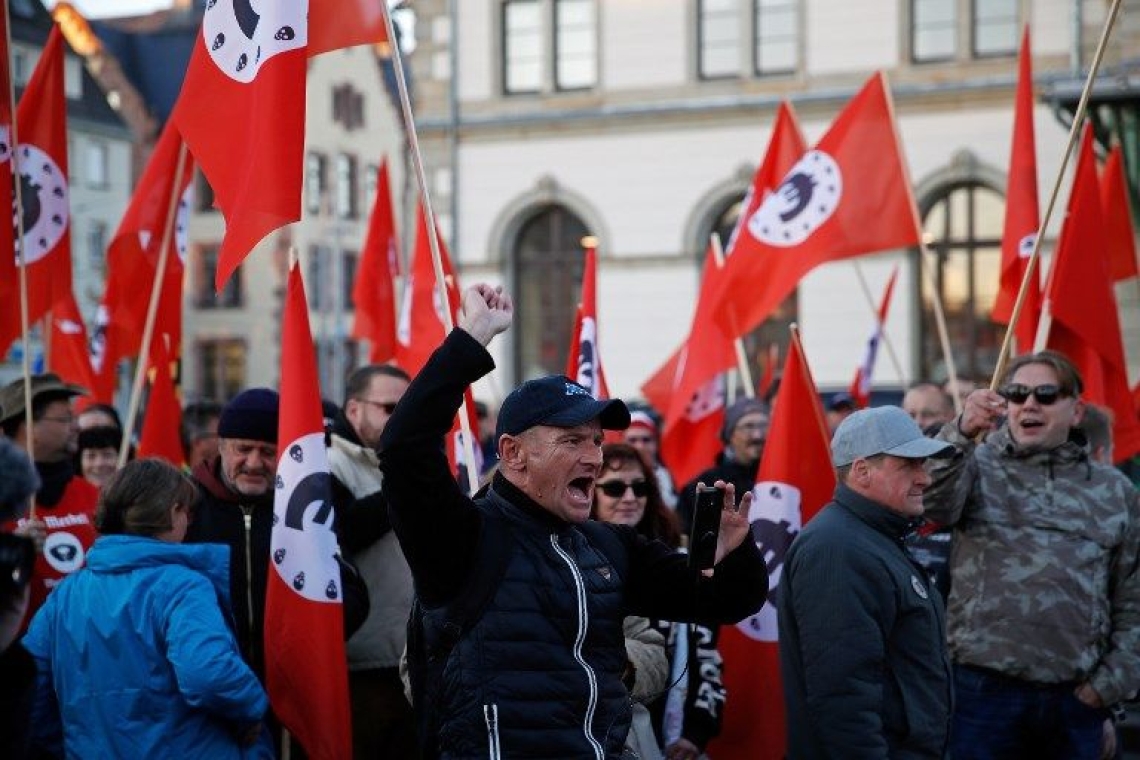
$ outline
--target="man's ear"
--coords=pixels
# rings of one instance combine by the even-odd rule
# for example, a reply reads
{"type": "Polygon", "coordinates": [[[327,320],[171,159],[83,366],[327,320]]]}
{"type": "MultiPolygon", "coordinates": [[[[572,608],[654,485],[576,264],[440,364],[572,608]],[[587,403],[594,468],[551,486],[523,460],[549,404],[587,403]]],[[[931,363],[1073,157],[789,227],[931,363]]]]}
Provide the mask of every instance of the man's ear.
{"type": "Polygon", "coordinates": [[[1085,415],[1086,405],[1084,401],[1078,397],[1075,402],[1071,427],[1078,427],[1082,422],[1085,415]]]}
{"type": "Polygon", "coordinates": [[[519,471],[525,466],[525,455],[520,437],[504,434],[498,440],[498,451],[501,469],[512,471],[519,471]]]}

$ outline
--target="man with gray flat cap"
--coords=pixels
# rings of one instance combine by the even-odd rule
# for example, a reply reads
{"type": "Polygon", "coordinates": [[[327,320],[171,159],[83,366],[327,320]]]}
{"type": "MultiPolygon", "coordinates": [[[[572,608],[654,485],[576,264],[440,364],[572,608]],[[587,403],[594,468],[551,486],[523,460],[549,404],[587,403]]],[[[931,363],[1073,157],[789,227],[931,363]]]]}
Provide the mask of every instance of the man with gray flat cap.
{"type": "Polygon", "coordinates": [[[512,323],[512,300],[500,290],[483,285],[466,290],[458,324],[411,383],[386,424],[379,449],[391,521],[412,572],[417,598],[409,626],[408,663],[422,756],[449,758],[492,757],[621,758],[631,715],[629,688],[633,678],[621,625],[628,614],[678,621],[735,622],[761,608],[767,592],[766,564],[749,535],[747,494],[738,508],[732,486],[725,488],[715,569],[701,572],[689,568],[686,557],[625,527],[588,520],[595,487],[601,470],[603,429],[625,429],[631,417],[621,400],[596,400],[580,384],[559,375],[530,380],[509,394],[500,408],[496,433],[500,468],[490,486],[472,499],[462,493],[452,476],[442,443],[468,386],[495,366],[485,346],[512,323]]]}
{"type": "Polygon", "coordinates": [[[943,758],[947,753],[952,704],[950,664],[945,646],[944,610],[939,594],[907,553],[902,541],[923,514],[923,492],[932,482],[923,465],[928,457],[948,456],[953,447],[927,437],[902,408],[887,406],[859,411],[844,419],[835,432],[830,447],[838,482],[832,501],[799,533],[787,553],[778,598],[779,646],[788,724],[788,757],[794,760],[821,758],[943,758]]]}

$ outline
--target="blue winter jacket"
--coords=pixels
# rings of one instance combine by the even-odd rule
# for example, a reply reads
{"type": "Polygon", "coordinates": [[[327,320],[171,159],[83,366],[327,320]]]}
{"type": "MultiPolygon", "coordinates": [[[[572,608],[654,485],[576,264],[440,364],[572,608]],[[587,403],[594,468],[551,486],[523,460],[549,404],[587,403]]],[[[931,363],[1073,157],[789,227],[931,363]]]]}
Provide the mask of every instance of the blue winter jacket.
{"type": "Polygon", "coordinates": [[[137,536],[113,535],[98,538],[88,555],[86,567],[58,585],[34,617],[23,643],[36,660],[38,670],[34,726],[38,746],[49,746],[62,729],[64,749],[69,758],[119,757],[124,758],[231,758],[257,756],[262,748],[243,751],[235,737],[263,718],[269,703],[260,683],[242,659],[224,613],[229,607],[228,548],[214,544],[182,545],[137,536]]]}

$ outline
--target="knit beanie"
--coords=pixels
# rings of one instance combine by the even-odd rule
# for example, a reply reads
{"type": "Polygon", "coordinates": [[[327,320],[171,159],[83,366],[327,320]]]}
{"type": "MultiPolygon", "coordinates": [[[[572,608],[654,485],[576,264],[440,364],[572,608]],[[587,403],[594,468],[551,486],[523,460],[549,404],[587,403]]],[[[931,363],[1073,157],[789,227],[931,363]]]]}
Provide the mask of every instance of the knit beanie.
{"type": "Polygon", "coordinates": [[[279,396],[276,391],[266,388],[251,388],[243,391],[234,397],[223,409],[219,419],[217,435],[221,438],[254,440],[277,445],[279,396]]]}
{"type": "Polygon", "coordinates": [[[655,437],[660,433],[657,424],[647,412],[640,410],[636,410],[630,412],[630,424],[627,430],[635,428],[640,428],[645,430],[655,437]]]}
{"type": "Polygon", "coordinates": [[[750,414],[757,413],[768,414],[768,407],[761,399],[745,397],[739,399],[729,406],[725,411],[724,425],[721,432],[721,438],[723,442],[728,443],[732,436],[734,429],[743,417],[750,414]]]}

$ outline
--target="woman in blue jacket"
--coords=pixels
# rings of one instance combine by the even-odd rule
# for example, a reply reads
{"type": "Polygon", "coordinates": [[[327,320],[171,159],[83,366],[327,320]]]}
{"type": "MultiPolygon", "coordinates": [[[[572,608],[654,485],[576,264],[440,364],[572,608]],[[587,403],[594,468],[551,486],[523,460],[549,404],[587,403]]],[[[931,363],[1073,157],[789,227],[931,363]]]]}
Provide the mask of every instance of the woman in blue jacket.
{"type": "Polygon", "coordinates": [[[38,672],[33,732],[38,749],[65,753],[68,758],[111,757],[231,758],[257,756],[270,751],[259,740],[268,700],[256,677],[241,658],[228,623],[228,549],[215,544],[181,545],[196,492],[191,482],[174,467],[155,458],[130,462],[105,483],[97,509],[96,524],[102,534],[88,554],[86,566],[56,587],[33,619],[23,644],[36,660],[38,672]]]}

